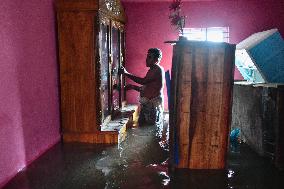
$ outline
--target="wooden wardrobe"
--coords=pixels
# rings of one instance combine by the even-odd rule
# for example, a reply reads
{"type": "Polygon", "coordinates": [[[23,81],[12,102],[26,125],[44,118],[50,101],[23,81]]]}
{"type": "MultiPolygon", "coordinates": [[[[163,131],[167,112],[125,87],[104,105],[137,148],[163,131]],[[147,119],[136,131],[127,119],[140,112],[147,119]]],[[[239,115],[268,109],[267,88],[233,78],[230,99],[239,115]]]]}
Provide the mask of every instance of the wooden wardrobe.
{"type": "Polygon", "coordinates": [[[125,18],[124,10],[119,0],[56,0],[58,34],[60,77],[61,113],[63,140],[68,142],[70,141],[94,143],[116,143],[118,139],[118,135],[123,124],[118,127],[111,129],[107,128],[109,123],[121,114],[123,107],[122,105],[125,100],[124,84],[124,78],[118,74],[118,68],[124,64],[125,48],[125,34],[124,30],[125,18]]]}
{"type": "Polygon", "coordinates": [[[224,169],[226,164],[226,159],[228,140],[228,136],[231,118],[233,79],[234,74],[234,59],[235,45],[224,43],[205,42],[182,40],[174,44],[173,54],[172,71],[171,88],[170,111],[170,161],[172,168],[205,169],[224,169]]]}

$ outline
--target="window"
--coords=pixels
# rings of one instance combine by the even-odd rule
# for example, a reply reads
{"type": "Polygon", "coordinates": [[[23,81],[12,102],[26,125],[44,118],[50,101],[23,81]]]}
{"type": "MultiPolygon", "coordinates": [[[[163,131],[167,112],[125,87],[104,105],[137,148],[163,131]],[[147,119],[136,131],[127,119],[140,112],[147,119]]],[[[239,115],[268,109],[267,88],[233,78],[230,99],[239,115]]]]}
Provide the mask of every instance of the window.
{"type": "Polygon", "coordinates": [[[184,32],[183,36],[187,38],[189,40],[208,41],[219,42],[229,42],[229,27],[210,27],[208,28],[184,28],[183,32],[184,32]]]}

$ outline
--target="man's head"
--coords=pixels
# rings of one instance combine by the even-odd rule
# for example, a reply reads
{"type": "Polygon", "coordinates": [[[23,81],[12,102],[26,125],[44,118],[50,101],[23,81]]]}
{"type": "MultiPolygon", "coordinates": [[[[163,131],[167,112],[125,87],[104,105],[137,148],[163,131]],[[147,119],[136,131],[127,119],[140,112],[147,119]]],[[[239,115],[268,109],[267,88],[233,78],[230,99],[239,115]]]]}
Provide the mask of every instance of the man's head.
{"type": "Polygon", "coordinates": [[[146,66],[149,67],[153,66],[154,65],[159,63],[162,57],[162,53],[160,49],[156,48],[150,48],[148,51],[147,57],[146,60],[146,66]]]}

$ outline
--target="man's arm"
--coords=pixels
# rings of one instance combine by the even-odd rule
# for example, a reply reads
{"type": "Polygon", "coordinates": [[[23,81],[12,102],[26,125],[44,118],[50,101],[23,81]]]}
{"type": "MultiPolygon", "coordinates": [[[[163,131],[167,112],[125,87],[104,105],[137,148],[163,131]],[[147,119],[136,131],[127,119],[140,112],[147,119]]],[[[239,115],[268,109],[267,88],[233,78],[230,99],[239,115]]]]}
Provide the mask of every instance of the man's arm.
{"type": "Polygon", "coordinates": [[[154,81],[158,78],[160,77],[161,73],[162,72],[158,69],[156,69],[148,71],[148,72],[144,78],[139,77],[132,74],[128,72],[123,68],[122,68],[120,72],[124,73],[126,77],[127,76],[130,79],[139,84],[144,85],[150,82],[154,81]]]}
{"type": "Polygon", "coordinates": [[[145,83],[145,78],[142,78],[134,75],[127,72],[125,72],[125,76],[126,76],[130,79],[139,84],[144,85],[145,83]]]}
{"type": "Polygon", "coordinates": [[[129,78],[130,79],[139,84],[143,85],[144,83],[144,78],[139,77],[134,75],[130,73],[122,66],[121,66],[118,71],[119,74],[123,74],[129,78]]]}

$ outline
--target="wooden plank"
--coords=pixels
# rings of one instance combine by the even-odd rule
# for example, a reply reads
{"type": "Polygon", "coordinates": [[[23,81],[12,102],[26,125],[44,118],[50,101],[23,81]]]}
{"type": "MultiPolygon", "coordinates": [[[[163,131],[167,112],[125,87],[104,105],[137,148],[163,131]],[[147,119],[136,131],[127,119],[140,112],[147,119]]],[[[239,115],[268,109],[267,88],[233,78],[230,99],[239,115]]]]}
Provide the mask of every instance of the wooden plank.
{"type": "Polygon", "coordinates": [[[178,135],[179,137],[179,162],[178,167],[181,168],[188,167],[189,165],[188,158],[189,160],[189,147],[190,149],[189,139],[188,134],[189,136],[189,127],[188,129],[189,123],[189,113],[180,113],[179,122],[180,127],[178,135]]]}
{"type": "MultiPolygon", "coordinates": [[[[214,48],[210,48],[208,54],[208,64],[209,68],[208,79],[210,82],[218,82],[216,83],[224,82],[223,78],[224,70],[225,72],[224,67],[225,51],[224,47],[218,47],[214,48]]],[[[231,73],[230,71],[229,73],[231,73]]],[[[225,74],[227,74],[226,72],[225,74]]]]}
{"type": "MultiPolygon", "coordinates": [[[[217,145],[219,141],[216,137],[218,132],[222,131],[219,126],[221,115],[217,113],[220,112],[220,106],[218,106],[218,98],[214,98],[213,93],[216,93],[216,87],[210,83],[207,87],[202,86],[200,91],[205,91],[204,93],[202,92],[198,93],[200,98],[197,102],[201,101],[204,102],[201,106],[195,106],[194,109],[195,114],[191,114],[192,118],[196,124],[191,126],[195,127],[194,131],[194,135],[192,145],[191,159],[191,163],[189,167],[195,169],[206,168],[210,168],[214,159],[214,154],[211,153],[212,149],[221,146],[217,145]]],[[[219,89],[221,86],[219,83],[219,89]]]]}
{"type": "Polygon", "coordinates": [[[190,64],[194,64],[194,72],[193,70],[194,77],[194,81],[197,82],[207,82],[208,74],[208,61],[207,63],[208,55],[208,48],[203,48],[205,47],[196,46],[198,47],[192,47],[194,50],[194,58],[192,61],[192,63],[187,63],[190,64]]]}
{"type": "MultiPolygon", "coordinates": [[[[192,78],[191,76],[192,70],[192,64],[190,62],[192,61],[193,57],[193,49],[189,46],[185,46],[182,51],[180,56],[181,56],[180,62],[178,64],[179,68],[179,72],[177,76],[178,77],[180,77],[182,82],[191,82],[192,78]]],[[[183,90],[183,87],[181,87],[180,90],[183,90]]]]}
{"type": "Polygon", "coordinates": [[[188,168],[196,169],[204,167],[207,167],[207,159],[206,155],[208,139],[206,136],[206,132],[207,132],[206,128],[204,128],[206,125],[205,112],[200,111],[200,112],[191,115],[192,125],[190,126],[195,128],[191,130],[191,134],[192,138],[190,162],[188,168]]]}
{"type": "Polygon", "coordinates": [[[173,64],[172,63],[171,78],[171,84],[170,99],[169,110],[170,108],[169,115],[169,149],[171,153],[170,153],[169,157],[170,161],[169,166],[169,170],[172,171],[179,163],[179,157],[180,153],[179,144],[179,127],[175,127],[178,122],[177,113],[178,98],[177,100],[178,87],[179,87],[177,83],[178,83],[179,79],[177,76],[178,73],[181,56],[181,49],[183,49],[179,46],[175,45],[173,49],[173,56],[172,60],[173,64]]]}
{"type": "Polygon", "coordinates": [[[192,54],[192,49],[189,49],[191,48],[187,46],[185,47],[184,47],[182,52],[178,71],[181,73],[179,83],[178,94],[177,94],[180,99],[178,101],[179,103],[177,107],[179,113],[178,122],[180,126],[178,131],[179,141],[179,167],[188,167],[189,165],[189,161],[188,161],[190,154],[190,138],[188,137],[189,133],[190,121],[190,116],[191,94],[191,81],[192,65],[189,63],[191,62],[193,57],[192,54]]]}
{"type": "Polygon", "coordinates": [[[75,142],[88,143],[107,144],[114,144],[118,143],[118,133],[116,132],[98,132],[94,133],[64,133],[63,136],[63,141],[66,142],[75,142]]]}

